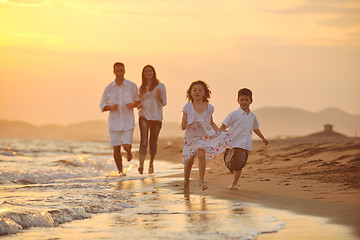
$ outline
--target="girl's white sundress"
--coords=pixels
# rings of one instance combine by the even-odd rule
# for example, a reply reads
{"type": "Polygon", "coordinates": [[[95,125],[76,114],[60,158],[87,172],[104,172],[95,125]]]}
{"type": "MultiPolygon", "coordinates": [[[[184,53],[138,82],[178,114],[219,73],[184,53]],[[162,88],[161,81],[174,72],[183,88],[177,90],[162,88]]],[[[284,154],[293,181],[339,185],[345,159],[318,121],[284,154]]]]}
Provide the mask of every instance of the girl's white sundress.
{"type": "Polygon", "coordinates": [[[198,148],[204,149],[206,154],[206,160],[213,158],[218,155],[225,151],[226,148],[231,147],[231,141],[230,134],[226,132],[217,132],[210,126],[211,120],[211,116],[213,112],[213,106],[208,103],[208,109],[200,114],[195,111],[191,102],[186,105],[191,104],[191,106],[184,106],[183,112],[188,114],[188,123],[189,121],[189,113],[194,115],[191,123],[187,127],[185,131],[184,141],[183,148],[183,162],[184,166],[194,155],[196,157],[198,148]]]}

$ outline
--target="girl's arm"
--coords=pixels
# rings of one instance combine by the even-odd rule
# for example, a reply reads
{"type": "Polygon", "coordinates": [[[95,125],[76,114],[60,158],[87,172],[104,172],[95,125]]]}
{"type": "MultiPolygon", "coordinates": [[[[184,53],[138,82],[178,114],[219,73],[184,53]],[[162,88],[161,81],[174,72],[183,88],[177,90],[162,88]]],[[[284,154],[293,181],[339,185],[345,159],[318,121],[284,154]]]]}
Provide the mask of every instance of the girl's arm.
{"type": "Polygon", "coordinates": [[[184,130],[186,129],[187,125],[187,114],[183,112],[182,122],[181,125],[181,129],[184,130]]]}
{"type": "Polygon", "coordinates": [[[222,124],[220,128],[220,131],[225,132],[227,127],[223,124],[222,124]]]}
{"type": "Polygon", "coordinates": [[[213,118],[211,115],[211,125],[213,129],[217,132],[220,132],[220,130],[217,125],[213,122],[213,118]]]}
{"type": "Polygon", "coordinates": [[[257,135],[261,138],[265,145],[268,145],[268,141],[263,135],[260,130],[261,129],[256,129],[252,131],[256,132],[254,133],[257,135]]]}

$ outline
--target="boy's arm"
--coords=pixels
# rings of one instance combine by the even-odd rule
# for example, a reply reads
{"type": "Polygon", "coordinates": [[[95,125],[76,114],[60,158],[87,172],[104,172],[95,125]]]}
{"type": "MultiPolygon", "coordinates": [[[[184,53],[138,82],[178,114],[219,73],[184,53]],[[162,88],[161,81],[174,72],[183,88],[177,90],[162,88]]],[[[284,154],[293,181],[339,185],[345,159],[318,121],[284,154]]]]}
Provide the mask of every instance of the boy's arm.
{"type": "Polygon", "coordinates": [[[183,112],[182,122],[181,125],[181,129],[184,130],[186,129],[187,125],[187,114],[183,112]]]}
{"type": "Polygon", "coordinates": [[[221,131],[220,130],[216,124],[214,123],[213,118],[211,115],[211,125],[213,129],[217,132],[221,131]]]}
{"type": "Polygon", "coordinates": [[[261,138],[265,145],[268,145],[268,141],[263,135],[260,130],[261,129],[256,129],[252,131],[256,132],[254,133],[257,135],[261,138]]]}

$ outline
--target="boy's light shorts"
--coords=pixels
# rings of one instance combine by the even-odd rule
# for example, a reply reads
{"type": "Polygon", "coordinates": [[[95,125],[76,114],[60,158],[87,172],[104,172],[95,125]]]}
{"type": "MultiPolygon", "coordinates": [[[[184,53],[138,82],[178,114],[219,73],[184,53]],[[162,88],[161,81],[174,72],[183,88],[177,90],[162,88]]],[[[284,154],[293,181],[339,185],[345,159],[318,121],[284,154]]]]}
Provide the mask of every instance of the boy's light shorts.
{"type": "Polygon", "coordinates": [[[126,144],[132,144],[133,136],[133,130],[135,129],[129,129],[131,130],[117,131],[109,131],[110,135],[110,144],[112,147],[121,145],[126,144]]]}

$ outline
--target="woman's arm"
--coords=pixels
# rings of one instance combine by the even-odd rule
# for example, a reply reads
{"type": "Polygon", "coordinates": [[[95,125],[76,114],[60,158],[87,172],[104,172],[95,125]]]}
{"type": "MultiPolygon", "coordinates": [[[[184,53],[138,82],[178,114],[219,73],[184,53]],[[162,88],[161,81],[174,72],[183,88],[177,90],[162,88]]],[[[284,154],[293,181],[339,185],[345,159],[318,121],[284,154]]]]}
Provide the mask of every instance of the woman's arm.
{"type": "Polygon", "coordinates": [[[164,106],[167,104],[166,89],[164,84],[161,84],[159,88],[157,88],[156,93],[158,99],[161,105],[164,106]]]}
{"type": "Polygon", "coordinates": [[[160,90],[161,89],[156,89],[156,94],[159,101],[162,106],[164,102],[163,96],[162,98],[162,94],[160,90]]]}

